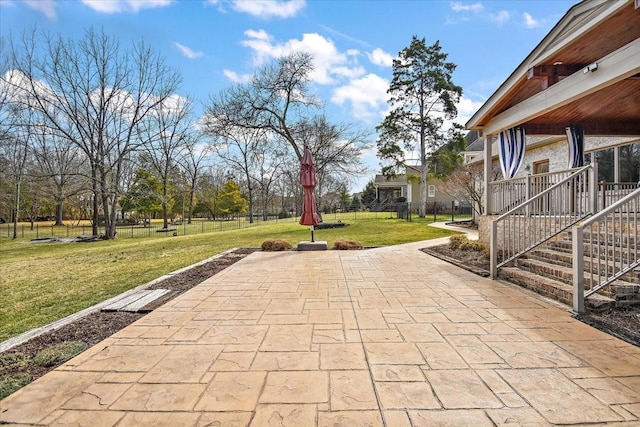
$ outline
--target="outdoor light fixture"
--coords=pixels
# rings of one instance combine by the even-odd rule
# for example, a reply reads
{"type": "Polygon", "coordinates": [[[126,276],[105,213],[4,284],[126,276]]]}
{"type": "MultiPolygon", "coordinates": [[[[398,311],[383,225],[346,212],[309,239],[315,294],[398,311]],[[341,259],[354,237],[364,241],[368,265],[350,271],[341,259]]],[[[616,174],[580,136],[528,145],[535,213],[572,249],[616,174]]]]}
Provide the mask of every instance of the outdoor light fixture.
{"type": "Polygon", "coordinates": [[[583,69],[583,73],[586,74],[589,72],[593,72],[597,70],[598,68],[598,63],[596,62],[594,62],[583,69]]]}

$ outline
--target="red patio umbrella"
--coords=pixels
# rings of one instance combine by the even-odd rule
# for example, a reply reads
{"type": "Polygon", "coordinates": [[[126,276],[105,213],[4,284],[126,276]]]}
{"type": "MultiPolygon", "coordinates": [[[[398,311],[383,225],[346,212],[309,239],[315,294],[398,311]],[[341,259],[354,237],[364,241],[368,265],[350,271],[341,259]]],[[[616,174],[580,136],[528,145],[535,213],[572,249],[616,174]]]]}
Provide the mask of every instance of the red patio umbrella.
{"type": "Polygon", "coordinates": [[[300,183],[303,187],[304,192],[303,205],[303,211],[299,223],[302,225],[306,225],[310,226],[311,232],[311,241],[314,242],[314,237],[313,233],[315,225],[319,224],[321,220],[317,212],[315,197],[313,192],[317,182],[315,167],[315,162],[312,154],[308,148],[305,148],[301,163],[300,176],[300,183]]]}

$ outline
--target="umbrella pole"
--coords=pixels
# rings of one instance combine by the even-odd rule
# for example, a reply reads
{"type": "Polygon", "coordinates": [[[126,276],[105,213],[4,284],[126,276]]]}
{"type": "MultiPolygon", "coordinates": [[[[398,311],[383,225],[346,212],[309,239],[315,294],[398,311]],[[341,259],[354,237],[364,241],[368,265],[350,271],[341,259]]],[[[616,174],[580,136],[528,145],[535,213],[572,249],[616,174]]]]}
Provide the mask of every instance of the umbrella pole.
{"type": "Polygon", "coordinates": [[[310,226],[311,236],[311,242],[314,242],[314,226],[312,225],[310,226]]]}

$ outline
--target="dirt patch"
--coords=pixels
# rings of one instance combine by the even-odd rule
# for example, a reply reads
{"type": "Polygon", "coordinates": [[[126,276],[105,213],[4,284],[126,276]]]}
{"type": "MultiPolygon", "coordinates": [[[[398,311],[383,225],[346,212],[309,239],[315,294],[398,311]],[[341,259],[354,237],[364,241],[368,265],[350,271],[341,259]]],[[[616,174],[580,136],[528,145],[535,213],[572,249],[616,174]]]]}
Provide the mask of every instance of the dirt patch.
{"type": "Polygon", "coordinates": [[[149,287],[148,289],[170,289],[169,293],[144,308],[142,313],[116,312],[94,312],[60,328],[43,334],[0,354],[0,390],[4,379],[12,377],[28,374],[32,381],[38,378],[57,366],[38,366],[30,361],[41,351],[62,342],[77,341],[85,343],[90,347],[96,344],[127,326],[143,316],[148,312],[192,288],[203,281],[228,267],[257,249],[237,249],[213,260],[170,277],[149,287]],[[17,360],[14,356],[19,356],[20,363],[13,363],[5,362],[17,360]]]}
{"type": "MultiPolygon", "coordinates": [[[[592,312],[582,315],[576,316],[577,319],[591,326],[634,345],[640,347],[640,306],[630,306],[628,307],[620,307],[600,312],[592,312]]],[[[488,277],[490,268],[488,256],[480,252],[475,251],[455,250],[450,248],[449,245],[442,245],[423,249],[423,252],[439,258],[455,265],[473,272],[484,277],[488,277]]]]}

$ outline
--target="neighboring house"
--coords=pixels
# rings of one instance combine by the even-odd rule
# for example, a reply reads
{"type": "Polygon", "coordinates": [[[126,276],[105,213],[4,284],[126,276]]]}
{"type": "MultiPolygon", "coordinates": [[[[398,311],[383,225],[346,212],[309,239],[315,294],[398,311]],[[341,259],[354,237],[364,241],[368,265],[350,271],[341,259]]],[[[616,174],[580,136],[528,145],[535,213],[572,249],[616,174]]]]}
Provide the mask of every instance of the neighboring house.
{"type": "MultiPolygon", "coordinates": [[[[406,168],[405,173],[388,178],[383,175],[376,175],[374,182],[376,190],[376,204],[371,208],[374,210],[381,210],[385,209],[385,205],[391,205],[399,202],[404,203],[408,203],[412,212],[416,212],[420,202],[420,185],[419,180],[420,174],[420,170],[418,166],[408,166],[406,168]]],[[[441,180],[429,176],[427,179],[427,212],[432,212],[434,204],[437,206],[438,211],[447,212],[451,211],[451,206],[458,207],[462,204],[466,206],[466,201],[459,201],[454,198],[443,191],[443,184],[441,180]]]]}
{"type": "MultiPolygon", "coordinates": [[[[604,221],[601,229],[630,233],[636,226],[617,227],[606,222],[607,215],[627,214],[625,221],[633,221],[638,210],[629,206],[616,208],[617,200],[640,197],[635,188],[640,178],[640,0],[584,0],[572,7],[466,124],[468,130],[477,132],[483,148],[482,158],[473,157],[476,151],[469,150],[468,163],[480,163],[484,169],[485,207],[479,230],[481,241],[491,246],[492,277],[502,265],[507,267],[566,229],[575,227],[573,240],[594,222],[604,221]],[[492,183],[492,172],[498,166],[505,179],[492,183]],[[499,254],[503,262],[495,261],[499,254]],[[584,218],[592,218],[583,225],[584,218]]],[[[630,245],[637,240],[628,235],[603,239],[602,246],[618,242],[618,249],[602,250],[604,271],[618,271],[612,277],[593,285],[595,291],[626,274],[606,258],[620,252],[620,239],[630,245]]],[[[585,284],[580,268],[573,276],[573,290],[558,292],[565,296],[574,293],[574,310],[581,311],[579,289],[585,284]]],[[[583,246],[574,240],[573,265],[583,264],[583,246]]],[[[626,272],[640,264],[636,251],[632,259],[623,263],[626,272]]]]}
{"type": "Polygon", "coordinates": [[[469,164],[476,163],[482,161],[483,157],[484,145],[484,139],[479,137],[479,132],[473,130],[468,132],[466,136],[467,144],[464,150],[459,153],[463,158],[463,164],[469,164]]]}

